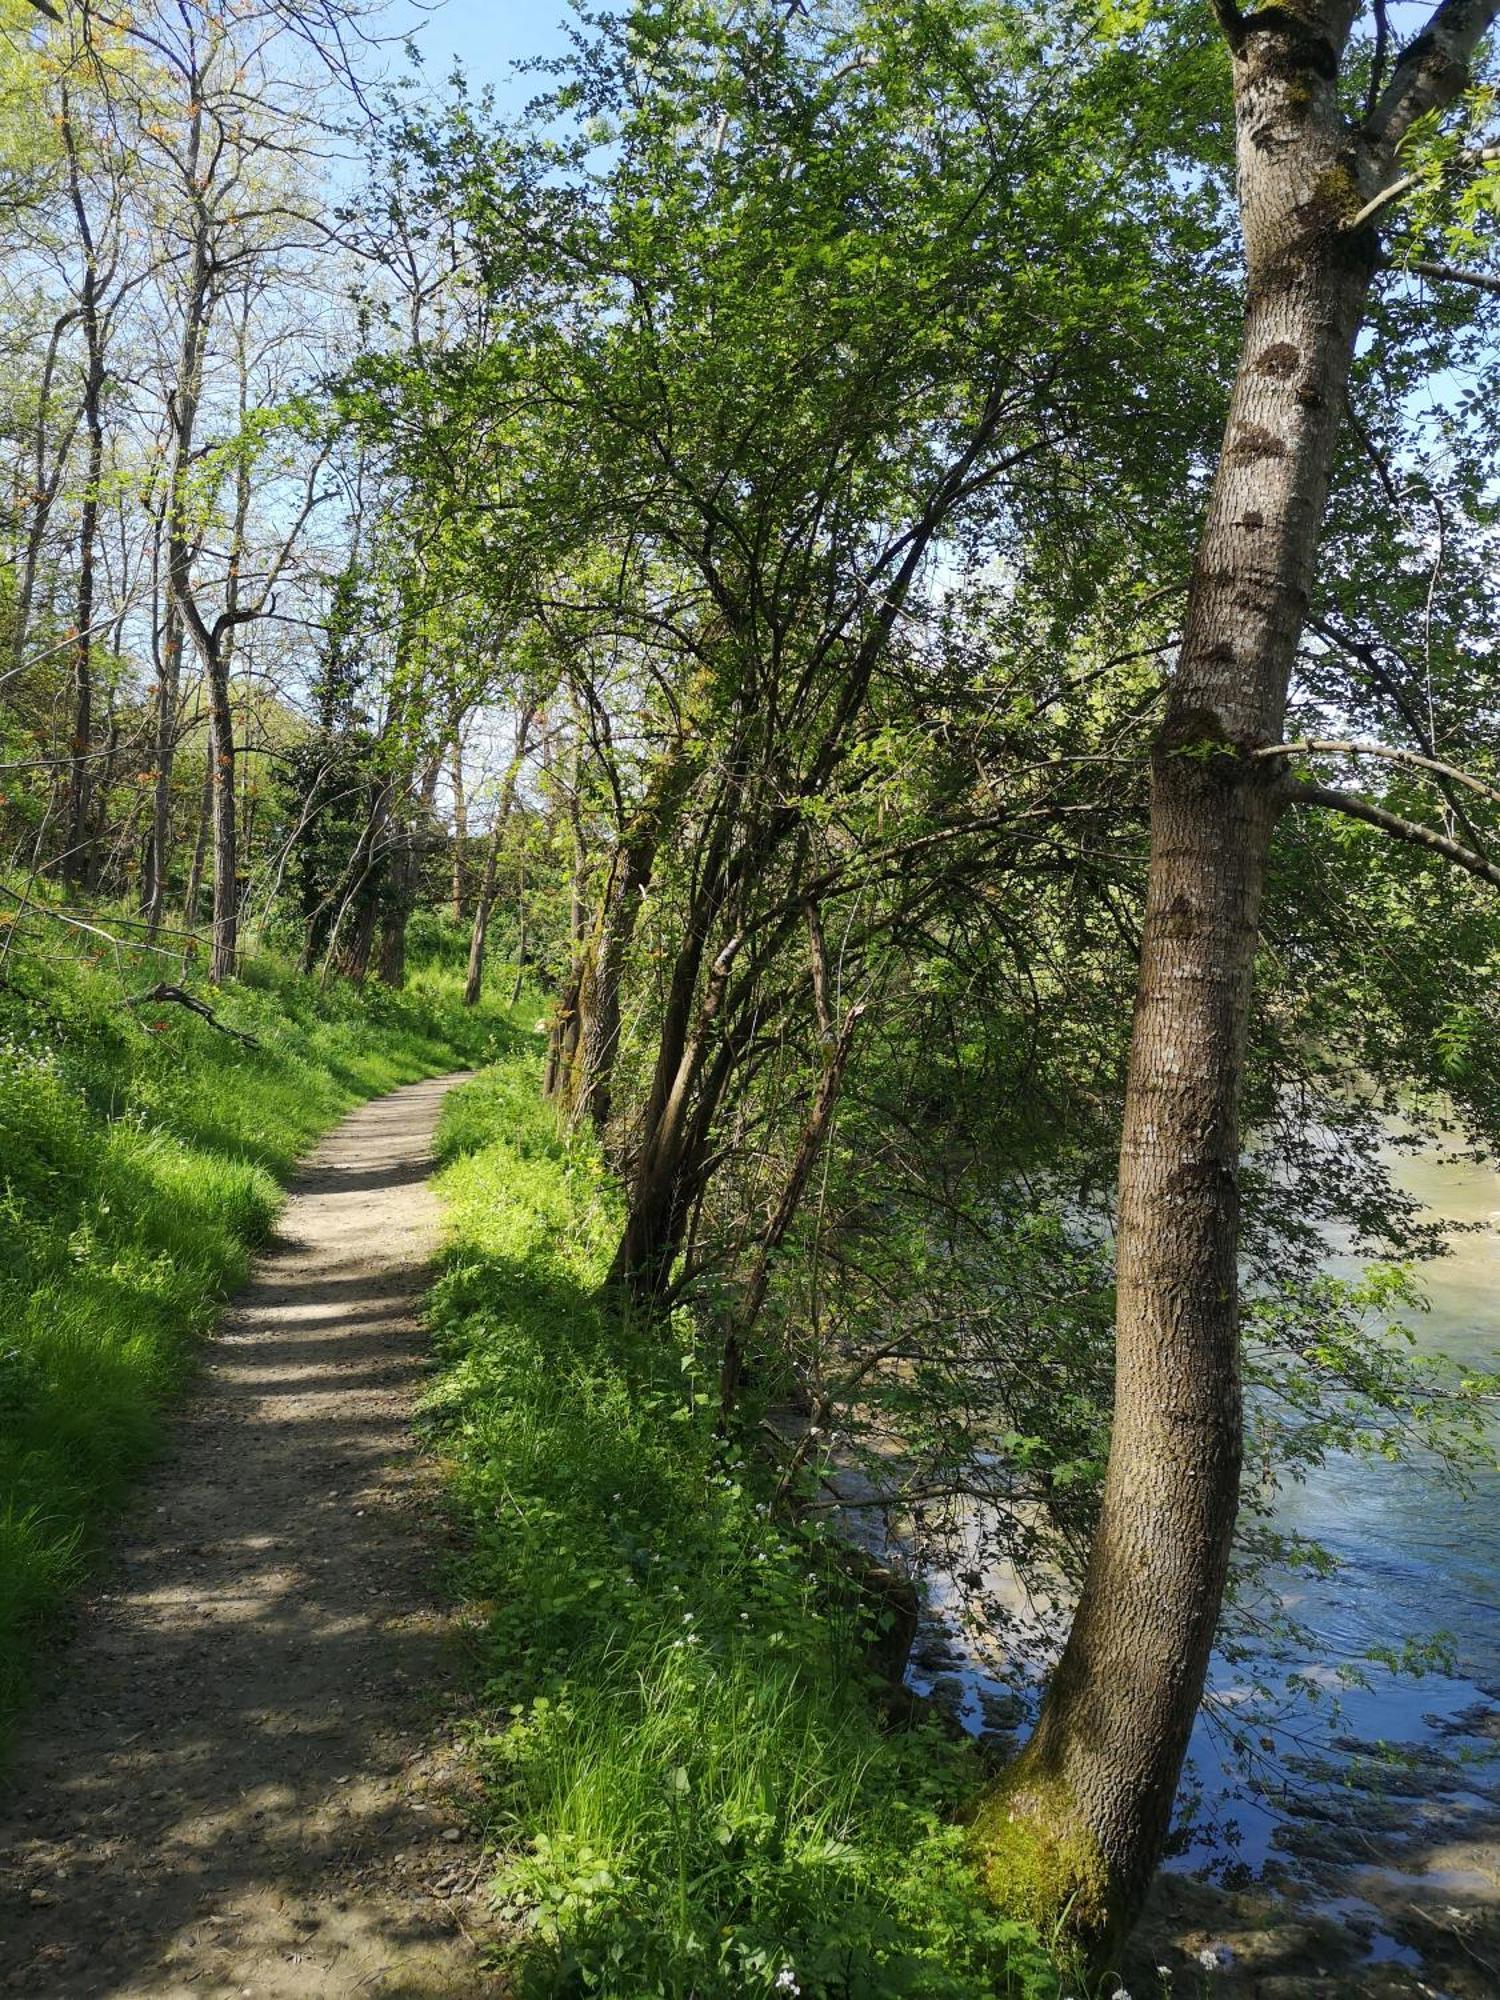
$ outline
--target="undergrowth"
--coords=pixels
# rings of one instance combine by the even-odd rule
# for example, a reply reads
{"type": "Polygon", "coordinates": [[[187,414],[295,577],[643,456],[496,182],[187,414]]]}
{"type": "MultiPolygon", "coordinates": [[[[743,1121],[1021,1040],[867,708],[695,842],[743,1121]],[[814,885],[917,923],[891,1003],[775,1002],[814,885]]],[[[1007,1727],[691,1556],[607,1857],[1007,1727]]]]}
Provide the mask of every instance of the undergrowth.
{"type": "Polygon", "coordinates": [[[623,1328],[598,1295],[620,1220],[615,1193],[588,1140],[564,1137],[538,1097],[534,1060],[519,1053],[448,1098],[438,1135],[451,1238],[431,1309],[443,1374],[431,1399],[469,1534],[468,1589],[488,1610],[486,1716],[478,1727],[501,1870],[497,1887],[516,1924],[515,1977],[527,1995],[605,1994],[631,1999],[799,1994],[837,2000],[963,2000],[1055,1990],[1034,1939],[987,1908],[955,1818],[980,1781],[972,1753],[924,1719],[891,1726],[868,1663],[876,1615],[825,1538],[771,1517],[769,1468],[716,1435],[708,1368],[684,1315],[654,1332],[623,1328]]]}
{"type": "Polygon", "coordinates": [[[306,1146],[360,1098],[494,1054],[497,1018],[464,1012],[454,982],[420,972],[408,992],[321,990],[271,957],[259,957],[212,1001],[224,1022],[258,1038],[251,1049],[174,1004],[125,1005],[154,975],[106,954],[94,963],[17,940],[0,973],[0,1577],[0,1739],[22,1703],[44,1631],[77,1585],[100,1530],[158,1444],[165,1405],[191,1368],[197,1344],[273,1219],[283,1181],[306,1146]]]}

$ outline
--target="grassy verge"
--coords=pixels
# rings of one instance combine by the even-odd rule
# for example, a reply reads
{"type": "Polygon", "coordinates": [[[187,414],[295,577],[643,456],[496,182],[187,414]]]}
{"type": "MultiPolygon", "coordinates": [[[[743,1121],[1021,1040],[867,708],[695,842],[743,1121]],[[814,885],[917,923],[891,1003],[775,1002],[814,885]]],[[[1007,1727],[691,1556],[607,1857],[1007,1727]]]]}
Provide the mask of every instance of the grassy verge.
{"type": "Polygon", "coordinates": [[[299,1154],[352,1103],[398,1084],[494,1054],[497,1021],[463,1011],[455,989],[422,976],[407,993],[320,991],[266,957],[214,1001],[225,1021],[259,1038],[250,1049],[175,1005],[125,1008],[123,1000],[147,982],[138,970],[15,951],[0,983],[0,1533],[0,1739],[23,1699],[43,1631],[78,1582],[98,1530],[159,1442],[164,1405],[192,1367],[196,1343],[244,1272],[279,1203],[281,1185],[299,1154]]]}
{"type": "Polygon", "coordinates": [[[978,1779],[972,1756],[932,1726],[884,1727],[868,1662],[873,1617],[824,1541],[771,1519],[765,1471],[717,1438],[691,1329],[634,1338],[601,1309],[596,1292],[619,1222],[614,1193],[589,1143],[563,1139],[537,1096],[534,1060],[519,1053],[448,1099],[439,1133],[451,1240],[432,1310],[444,1374],[433,1397],[470,1535],[468,1587],[488,1607],[488,1695],[502,1725],[481,1725],[504,1895],[518,1919],[517,1976],[523,1993],[630,1996],[912,1996],[940,2000],[1055,1990],[1033,1938],[987,1911],[953,1820],[978,1779]]]}

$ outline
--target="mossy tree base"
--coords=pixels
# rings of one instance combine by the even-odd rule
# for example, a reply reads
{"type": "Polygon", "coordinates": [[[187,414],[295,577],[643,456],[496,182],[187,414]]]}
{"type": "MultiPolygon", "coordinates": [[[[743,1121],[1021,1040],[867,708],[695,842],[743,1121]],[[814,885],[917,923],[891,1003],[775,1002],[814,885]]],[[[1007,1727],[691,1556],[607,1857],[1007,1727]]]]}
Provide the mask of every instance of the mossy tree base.
{"type": "Polygon", "coordinates": [[[1126,1926],[1123,1900],[1108,1861],[1084,1819],[1064,1777],[1041,1766],[1029,1750],[1023,1752],[988,1793],[973,1821],[972,1835],[976,1859],[988,1893],[998,1911],[1034,1927],[1042,1937],[1095,1965],[1106,1961],[1126,1926]]]}

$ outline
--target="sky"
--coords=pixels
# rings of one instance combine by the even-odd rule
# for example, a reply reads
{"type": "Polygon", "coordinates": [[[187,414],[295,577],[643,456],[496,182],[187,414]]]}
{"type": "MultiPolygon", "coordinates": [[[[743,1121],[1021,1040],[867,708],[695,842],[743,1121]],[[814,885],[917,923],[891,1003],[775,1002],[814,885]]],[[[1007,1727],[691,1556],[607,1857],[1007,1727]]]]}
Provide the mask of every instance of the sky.
{"type": "Polygon", "coordinates": [[[518,107],[538,90],[535,80],[511,78],[509,71],[516,59],[557,52],[565,45],[564,21],[568,12],[567,0],[443,0],[435,7],[422,0],[392,0],[384,26],[384,33],[411,33],[424,52],[426,72],[438,83],[450,73],[456,59],[475,88],[492,85],[503,108],[518,107]]]}

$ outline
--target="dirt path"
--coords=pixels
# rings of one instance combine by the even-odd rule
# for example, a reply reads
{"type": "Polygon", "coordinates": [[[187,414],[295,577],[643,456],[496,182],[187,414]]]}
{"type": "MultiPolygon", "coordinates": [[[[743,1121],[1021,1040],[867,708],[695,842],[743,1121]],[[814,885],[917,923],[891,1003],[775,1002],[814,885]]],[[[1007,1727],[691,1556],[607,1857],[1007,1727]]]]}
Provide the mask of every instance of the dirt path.
{"type": "Polygon", "coordinates": [[[432,1129],[449,1078],[420,1083],[356,1110],[325,1142],[296,1183],[276,1237],[208,1352],[200,1389],[130,1522],[121,1558],[83,1615],[56,1693],[32,1714],[0,1802],[0,1983],[33,1999],[152,1995],[154,2000],[303,2000],[492,1993],[470,1938],[480,1920],[477,1852],[452,1803],[457,1761],[442,1733],[442,1694],[460,1669],[456,1634],[435,1593],[435,1489],[409,1430],[425,1370],[415,1307],[436,1237],[437,1201],[427,1187],[432,1129]]]}

